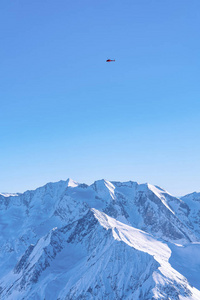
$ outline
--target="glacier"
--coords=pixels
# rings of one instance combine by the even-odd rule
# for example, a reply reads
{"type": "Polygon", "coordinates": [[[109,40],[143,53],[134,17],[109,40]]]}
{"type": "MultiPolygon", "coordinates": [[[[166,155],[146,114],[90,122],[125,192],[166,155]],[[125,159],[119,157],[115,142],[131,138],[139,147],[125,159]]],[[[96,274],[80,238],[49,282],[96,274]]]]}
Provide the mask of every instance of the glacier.
{"type": "Polygon", "coordinates": [[[135,300],[178,299],[200,300],[200,193],[194,193],[179,198],[175,197],[160,187],[149,184],[139,184],[133,181],[125,182],[112,182],[105,180],[99,180],[90,185],[69,180],[49,183],[42,187],[20,194],[0,193],[0,200],[0,299],[43,299],[57,300],[72,299],[131,299],[135,300]]]}

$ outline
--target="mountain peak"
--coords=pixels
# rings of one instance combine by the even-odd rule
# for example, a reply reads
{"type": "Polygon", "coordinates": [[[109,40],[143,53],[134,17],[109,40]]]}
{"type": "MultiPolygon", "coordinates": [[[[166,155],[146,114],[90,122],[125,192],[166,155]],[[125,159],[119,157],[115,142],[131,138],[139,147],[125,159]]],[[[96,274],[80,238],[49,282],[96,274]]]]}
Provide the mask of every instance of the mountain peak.
{"type": "Polygon", "coordinates": [[[183,200],[188,199],[196,201],[200,201],[200,192],[195,192],[191,193],[181,197],[182,198],[179,198],[183,200]]]}
{"type": "Polygon", "coordinates": [[[78,183],[72,179],[70,178],[68,178],[66,182],[68,187],[76,187],[80,184],[78,183]]]}

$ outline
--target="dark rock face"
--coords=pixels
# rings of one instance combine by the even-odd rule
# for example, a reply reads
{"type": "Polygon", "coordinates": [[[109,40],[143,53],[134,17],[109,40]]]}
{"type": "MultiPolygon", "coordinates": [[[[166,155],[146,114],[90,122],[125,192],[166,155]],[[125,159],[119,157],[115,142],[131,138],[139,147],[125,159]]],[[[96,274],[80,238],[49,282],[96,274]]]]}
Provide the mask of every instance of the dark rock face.
{"type": "Polygon", "coordinates": [[[23,268],[25,267],[27,260],[34,248],[34,245],[30,245],[26,251],[25,253],[17,264],[14,269],[14,273],[20,273],[23,268]]]}

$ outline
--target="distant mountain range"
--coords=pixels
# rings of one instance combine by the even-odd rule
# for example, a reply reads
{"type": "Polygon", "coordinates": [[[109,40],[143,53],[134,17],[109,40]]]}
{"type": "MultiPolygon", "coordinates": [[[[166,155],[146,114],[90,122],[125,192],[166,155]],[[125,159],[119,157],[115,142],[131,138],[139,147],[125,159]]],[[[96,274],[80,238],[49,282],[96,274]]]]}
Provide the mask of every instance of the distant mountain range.
{"type": "Polygon", "coordinates": [[[91,299],[120,300],[124,299],[135,300],[147,300],[164,299],[169,300],[200,299],[200,193],[193,193],[180,198],[175,197],[159,187],[148,184],[139,184],[135,182],[111,182],[104,180],[95,181],[92,185],[81,184],[69,179],[55,183],[49,183],[33,191],[27,191],[21,194],[0,194],[0,299],[17,300],[45,300],[91,299]]]}

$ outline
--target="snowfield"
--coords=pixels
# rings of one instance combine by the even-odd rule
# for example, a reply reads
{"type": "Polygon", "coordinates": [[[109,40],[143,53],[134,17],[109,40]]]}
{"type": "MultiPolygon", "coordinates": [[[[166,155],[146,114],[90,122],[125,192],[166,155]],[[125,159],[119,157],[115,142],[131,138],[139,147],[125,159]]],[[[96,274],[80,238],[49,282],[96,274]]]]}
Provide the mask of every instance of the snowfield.
{"type": "Polygon", "coordinates": [[[0,194],[0,227],[1,231],[0,242],[0,299],[35,299],[63,300],[68,299],[138,299],[145,300],[166,299],[177,300],[189,299],[200,300],[200,195],[196,193],[184,196],[180,200],[159,187],[148,184],[139,184],[135,182],[111,182],[104,180],[95,181],[92,185],[80,184],[69,179],[55,183],[50,183],[33,191],[28,191],[22,194],[0,194]]]}

